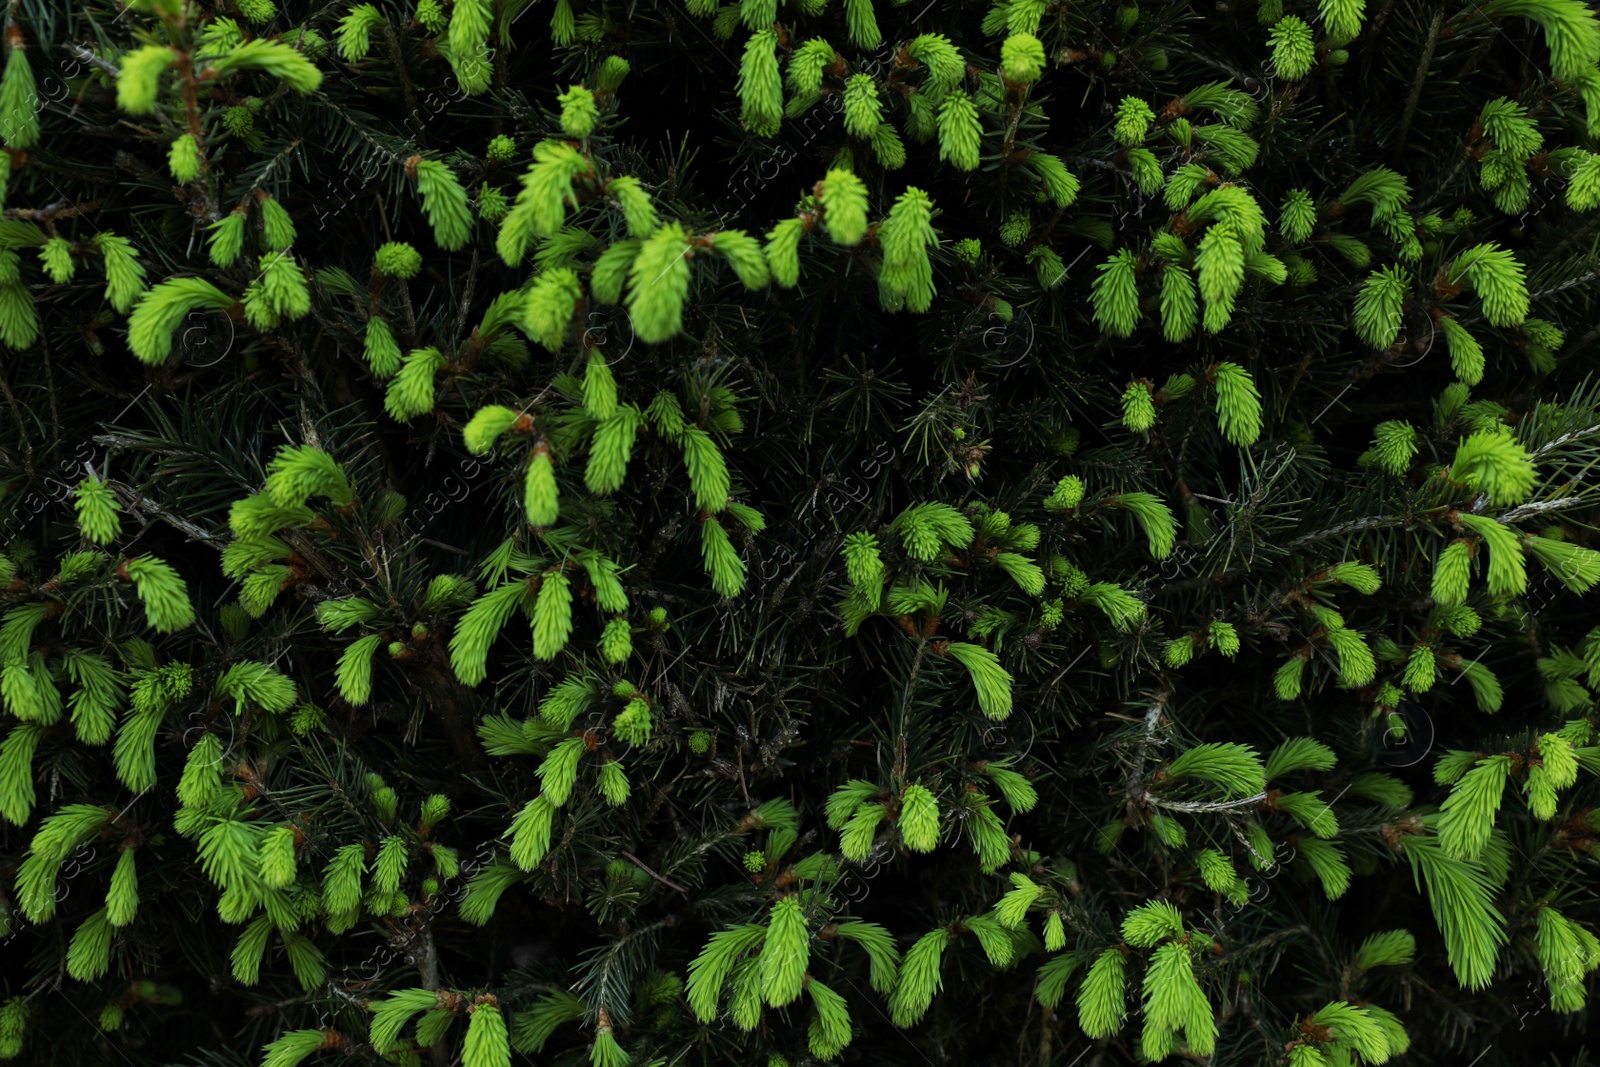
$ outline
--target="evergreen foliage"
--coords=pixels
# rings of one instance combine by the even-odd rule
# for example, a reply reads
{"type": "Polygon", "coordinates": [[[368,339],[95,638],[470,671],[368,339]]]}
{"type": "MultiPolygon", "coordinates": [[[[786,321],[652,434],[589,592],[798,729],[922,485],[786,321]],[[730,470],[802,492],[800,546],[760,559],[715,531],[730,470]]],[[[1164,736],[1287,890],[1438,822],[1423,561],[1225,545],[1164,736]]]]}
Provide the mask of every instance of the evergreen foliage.
{"type": "Polygon", "coordinates": [[[1582,0],[1286,4],[738,0],[734,2],[14,0],[0,70],[0,947],[0,1060],[43,1065],[640,1064],[1579,1064],[1599,958],[1600,718],[1597,246],[1600,204],[1600,16],[1582,0]]]}

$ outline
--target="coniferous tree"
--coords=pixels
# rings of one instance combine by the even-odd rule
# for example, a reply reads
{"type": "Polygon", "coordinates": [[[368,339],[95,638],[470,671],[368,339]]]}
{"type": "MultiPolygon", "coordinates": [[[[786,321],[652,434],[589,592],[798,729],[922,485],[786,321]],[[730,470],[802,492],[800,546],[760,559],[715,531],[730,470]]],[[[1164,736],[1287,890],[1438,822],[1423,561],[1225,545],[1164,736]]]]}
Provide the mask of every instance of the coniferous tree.
{"type": "Polygon", "coordinates": [[[395,0],[281,5],[273,0],[11,0],[0,75],[0,953],[0,1057],[32,1064],[657,1064],[1578,1064],[1600,953],[1600,617],[1600,388],[1593,377],[1600,223],[1600,17],[1581,0],[1191,3],[847,0],[395,0]]]}

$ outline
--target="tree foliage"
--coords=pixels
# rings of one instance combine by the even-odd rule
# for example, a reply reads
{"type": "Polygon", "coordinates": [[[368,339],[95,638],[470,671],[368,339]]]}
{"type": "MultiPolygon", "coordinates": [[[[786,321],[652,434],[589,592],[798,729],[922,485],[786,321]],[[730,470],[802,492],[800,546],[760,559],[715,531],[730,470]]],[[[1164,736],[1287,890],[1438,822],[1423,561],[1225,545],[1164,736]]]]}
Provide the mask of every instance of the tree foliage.
{"type": "Polygon", "coordinates": [[[361,2],[14,0],[0,74],[0,908],[0,1059],[112,1065],[877,1063],[1572,1064],[1599,960],[1600,718],[1598,388],[1592,376],[1600,173],[1600,17],[1578,0],[1230,5],[849,0],[361,2]]]}

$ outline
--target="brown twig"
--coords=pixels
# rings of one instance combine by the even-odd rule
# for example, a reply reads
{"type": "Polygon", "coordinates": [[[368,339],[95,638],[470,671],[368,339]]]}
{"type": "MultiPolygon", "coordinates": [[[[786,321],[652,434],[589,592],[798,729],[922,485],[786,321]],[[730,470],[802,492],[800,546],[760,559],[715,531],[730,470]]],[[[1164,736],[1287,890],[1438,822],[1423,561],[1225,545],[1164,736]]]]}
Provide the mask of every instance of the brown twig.
{"type": "Polygon", "coordinates": [[[56,201],[42,208],[12,208],[5,211],[6,217],[22,220],[52,222],[58,219],[75,217],[88,214],[98,209],[104,203],[104,198],[98,198],[83,204],[71,204],[65,201],[56,201]]]}

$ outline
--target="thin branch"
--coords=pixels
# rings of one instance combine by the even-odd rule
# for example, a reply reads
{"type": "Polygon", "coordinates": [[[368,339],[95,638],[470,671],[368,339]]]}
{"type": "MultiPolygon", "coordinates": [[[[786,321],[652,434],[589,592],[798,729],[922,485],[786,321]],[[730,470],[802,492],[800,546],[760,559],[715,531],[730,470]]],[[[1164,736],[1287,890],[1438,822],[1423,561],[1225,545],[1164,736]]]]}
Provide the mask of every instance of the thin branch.
{"type": "Polygon", "coordinates": [[[906,771],[907,741],[906,730],[921,667],[929,642],[928,637],[920,637],[910,672],[906,681],[900,706],[896,734],[896,755],[894,769],[895,781],[903,781],[906,771]]]}
{"type": "Polygon", "coordinates": [[[1148,797],[1148,793],[1142,783],[1149,747],[1154,742],[1156,729],[1171,693],[1170,689],[1164,690],[1155,696],[1144,718],[1145,732],[1140,742],[1137,755],[1125,780],[1128,807],[1131,812],[1137,804],[1148,797]]]}
{"type": "Polygon", "coordinates": [[[1416,111],[1438,39],[1443,17],[1443,8],[1436,12],[1431,25],[1424,50],[1404,109],[1397,136],[1393,158],[1397,162],[1402,159],[1412,121],[1416,111]]]}
{"type": "Polygon", "coordinates": [[[6,217],[24,220],[52,223],[56,220],[90,214],[98,209],[104,202],[104,198],[98,198],[78,205],[64,200],[55,201],[41,208],[10,208],[5,211],[6,217]]]}
{"type": "Polygon", "coordinates": [[[1359,520],[1304,535],[1289,542],[1285,547],[1291,550],[1320,541],[1343,536],[1347,534],[1392,527],[1406,524],[1410,520],[1405,516],[1388,515],[1359,520]]]}
{"type": "Polygon", "coordinates": [[[426,147],[425,118],[421,113],[405,61],[399,39],[392,24],[386,20],[383,26],[385,37],[394,67],[399,76],[407,108],[408,126],[413,127],[417,144],[426,147]]]}
{"type": "Polygon", "coordinates": [[[1567,497],[1553,500],[1532,502],[1522,505],[1499,517],[1499,521],[1505,524],[1509,524],[1531,516],[1576,506],[1583,502],[1579,497],[1567,497]]]}
{"type": "Polygon", "coordinates": [[[132,512],[149,514],[188,534],[191,539],[201,541],[220,551],[224,548],[223,539],[174,514],[122,482],[113,481],[106,484],[132,512]]]}
{"type": "Polygon", "coordinates": [[[1216,813],[1233,811],[1257,805],[1265,799],[1267,793],[1263,792],[1250,797],[1224,802],[1191,802],[1162,800],[1151,794],[1146,793],[1143,798],[1145,802],[1160,808],[1189,813],[1216,813]]]}
{"type": "Polygon", "coordinates": [[[1532,455],[1537,456],[1572,441],[1582,438],[1600,431],[1600,424],[1595,424],[1580,430],[1564,434],[1552,440],[1533,452],[1532,455]]]}
{"type": "Polygon", "coordinates": [[[665,878],[640,860],[630,852],[623,850],[618,854],[634,864],[659,883],[683,894],[687,895],[689,890],[665,878]]]}
{"type": "Polygon", "coordinates": [[[454,343],[451,350],[447,355],[453,360],[465,340],[463,336],[469,311],[475,295],[476,282],[480,264],[478,246],[474,244],[466,281],[463,289],[453,335],[454,343]]]}
{"type": "Polygon", "coordinates": [[[108,73],[114,78],[120,76],[120,71],[117,65],[103,58],[98,56],[89,49],[75,43],[70,43],[63,46],[66,51],[78,60],[89,63],[108,73]]]}

